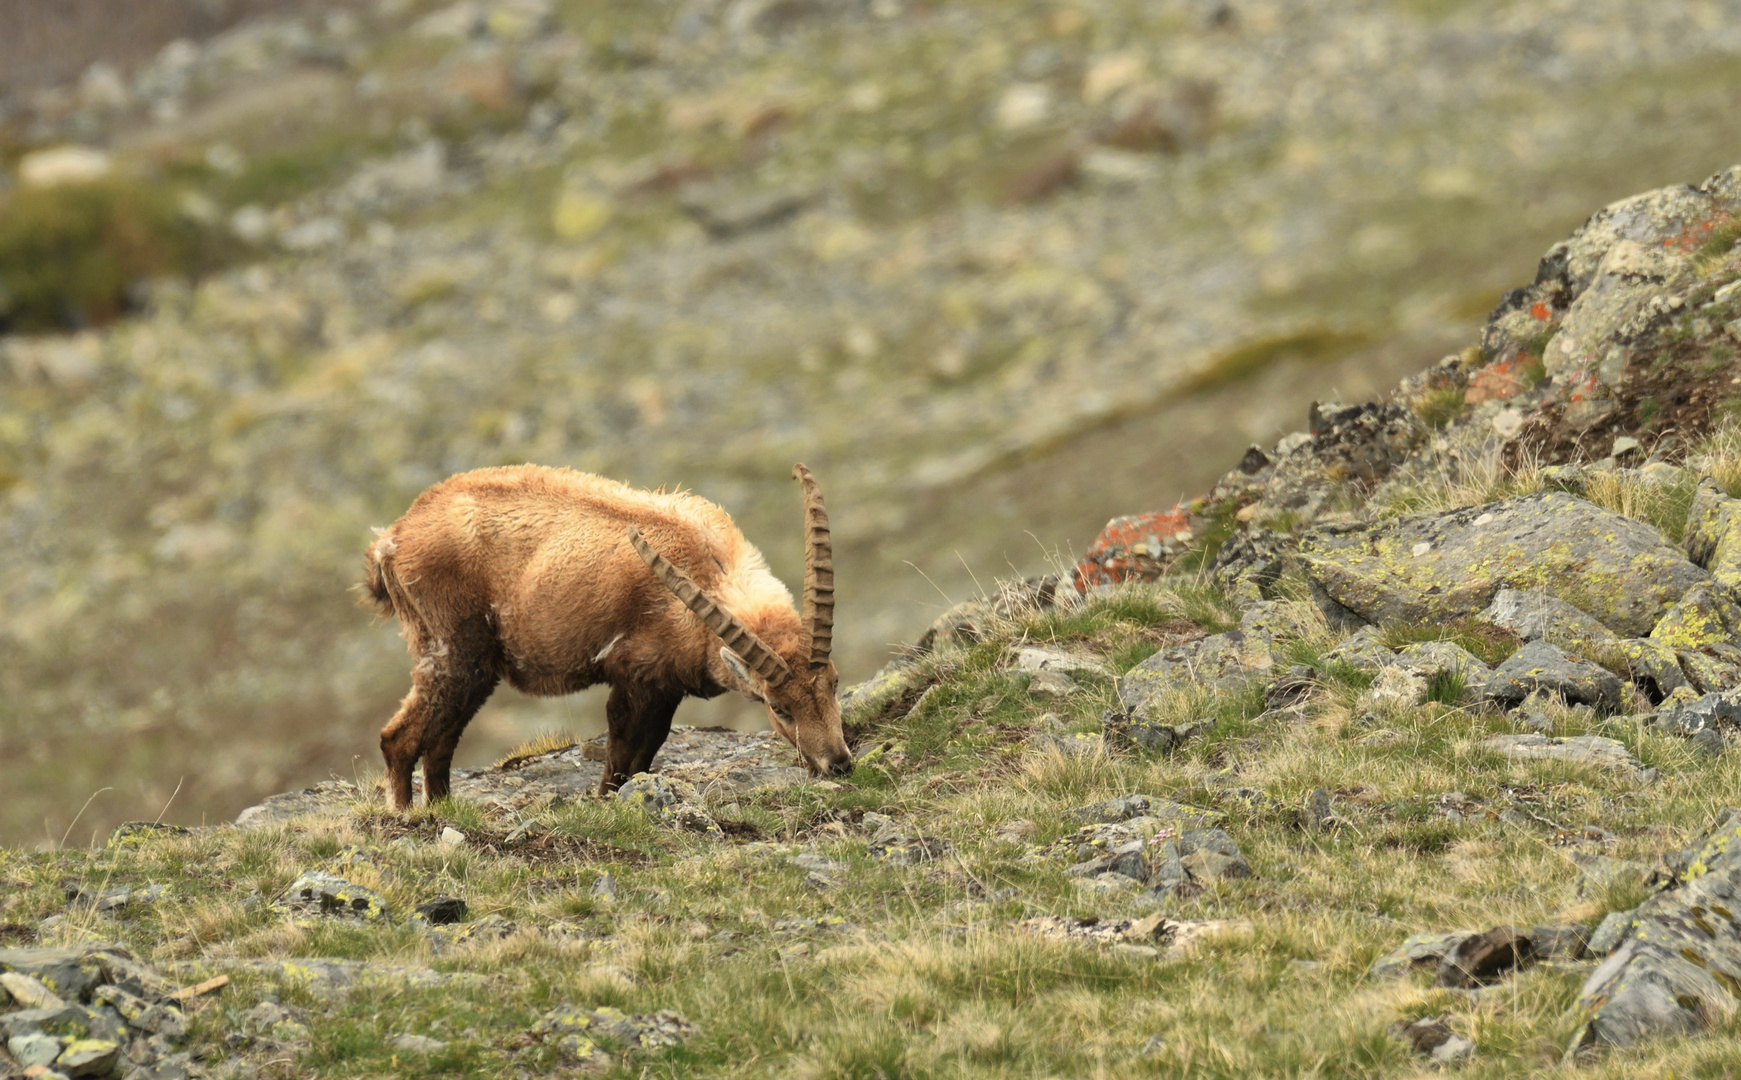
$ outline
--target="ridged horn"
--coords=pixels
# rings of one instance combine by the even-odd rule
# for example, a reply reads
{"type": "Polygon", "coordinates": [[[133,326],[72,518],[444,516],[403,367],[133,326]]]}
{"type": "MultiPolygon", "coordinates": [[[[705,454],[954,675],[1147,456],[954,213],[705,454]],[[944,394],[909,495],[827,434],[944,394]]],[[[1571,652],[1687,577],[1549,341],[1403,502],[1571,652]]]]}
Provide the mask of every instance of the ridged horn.
{"type": "Polygon", "coordinates": [[[831,653],[835,603],[831,531],[821,492],[813,475],[804,464],[798,462],[793,469],[793,476],[800,481],[804,494],[806,555],[801,614],[801,621],[810,638],[809,664],[813,669],[827,665],[831,653]]]}
{"type": "Polygon", "coordinates": [[[703,591],[691,578],[652,547],[637,527],[630,526],[627,533],[630,543],[659,581],[671,590],[716,635],[754,671],[772,686],[780,686],[790,677],[790,667],[753,633],[703,591]]]}

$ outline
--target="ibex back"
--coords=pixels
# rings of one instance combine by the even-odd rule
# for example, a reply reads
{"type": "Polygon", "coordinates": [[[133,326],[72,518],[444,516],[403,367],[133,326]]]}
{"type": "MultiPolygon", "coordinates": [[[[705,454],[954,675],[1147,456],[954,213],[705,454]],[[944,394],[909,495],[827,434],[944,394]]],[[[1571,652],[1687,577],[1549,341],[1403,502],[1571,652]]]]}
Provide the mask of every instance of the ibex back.
{"type": "Polygon", "coordinates": [[[802,615],[793,609],[791,596],[721,507],[692,494],[644,491],[582,472],[534,466],[491,468],[457,475],[426,490],[368,549],[366,591],[383,612],[396,615],[413,656],[412,689],[380,735],[389,787],[397,808],[411,804],[413,768],[422,759],[426,800],[447,796],[452,757],[464,728],[503,678],[530,695],[560,695],[608,682],[606,759],[601,794],[648,767],[667,738],[675,709],[685,696],[712,697],[733,688],[766,704],[774,729],[796,746],[803,764],[815,774],[842,775],[853,767],[843,738],[830,653],[834,605],[831,539],[821,493],[807,468],[797,465],[805,501],[806,565],[802,615]]]}

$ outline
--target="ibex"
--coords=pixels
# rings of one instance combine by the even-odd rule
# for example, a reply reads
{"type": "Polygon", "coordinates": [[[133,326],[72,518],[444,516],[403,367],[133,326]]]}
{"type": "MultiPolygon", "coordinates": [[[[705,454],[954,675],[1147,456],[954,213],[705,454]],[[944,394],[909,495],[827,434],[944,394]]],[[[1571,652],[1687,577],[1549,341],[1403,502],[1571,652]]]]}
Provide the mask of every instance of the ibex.
{"type": "Polygon", "coordinates": [[[842,775],[853,768],[835,696],[838,675],[830,658],[834,604],[831,536],[821,492],[802,463],[792,470],[804,489],[806,562],[801,615],[793,610],[791,596],[722,508],[693,494],[644,491],[586,473],[531,465],[473,470],[432,486],[367,549],[366,591],[383,613],[395,615],[415,661],[411,690],[380,736],[394,806],[411,805],[413,768],[421,758],[427,801],[449,794],[451,762],[463,730],[502,678],[526,693],[553,697],[608,682],[606,760],[601,795],[651,766],[684,696],[711,698],[733,688],[766,704],[774,729],[794,745],[811,774],[842,775]]]}

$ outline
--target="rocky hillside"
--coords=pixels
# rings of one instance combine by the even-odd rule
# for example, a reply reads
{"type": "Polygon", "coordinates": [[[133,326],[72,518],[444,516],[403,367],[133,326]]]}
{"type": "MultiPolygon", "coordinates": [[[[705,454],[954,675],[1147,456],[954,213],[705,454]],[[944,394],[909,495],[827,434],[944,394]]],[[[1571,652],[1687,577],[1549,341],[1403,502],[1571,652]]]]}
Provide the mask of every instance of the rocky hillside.
{"type": "MultiPolygon", "coordinates": [[[[390,629],[362,619],[347,597],[370,526],[389,522],[424,485],[458,469],[530,459],[693,488],[727,505],[790,581],[800,561],[792,460],[817,469],[838,523],[842,662],[861,678],[952,603],[1000,577],[1081,552],[1107,517],[1203,489],[1249,441],[1274,442],[1313,395],[1367,396],[1469,340],[1500,293],[1594,205],[1729,163],[1741,15],[1733,1],[1586,2],[1573,21],[1548,0],[1376,0],[1366,4],[791,0],[389,0],[322,11],[237,2],[212,11],[290,10],[41,88],[9,87],[0,109],[0,604],[0,837],[48,843],[144,815],[192,824],[231,816],[260,791],[351,773],[404,687],[404,656],[390,629]]],[[[502,693],[461,748],[479,764],[543,726],[595,730],[597,702],[532,703],[502,693]]],[[[695,723],[730,718],[687,705],[695,723]]]]}
{"type": "Polygon", "coordinates": [[[1741,701],[1741,396],[1741,165],[1705,181],[1615,202],[1546,254],[1533,283],[1506,295],[1476,342],[1373,402],[1313,405],[1308,429],[1251,449],[1203,498],[1115,520],[1080,562],[950,610],[896,660],[842,697],[859,767],[844,781],[811,781],[772,734],[678,728],[656,765],[608,801],[591,797],[602,747],[553,736],[456,776],[454,798],[403,816],[388,812],[373,774],[270,797],[221,827],[130,823],[97,848],[0,852],[0,1023],[11,1072],[38,1077],[333,1076],[1412,1076],[1440,1066],[1479,1076],[1724,1076],[1741,1056],[1741,810],[1735,810],[1741,701]]]}

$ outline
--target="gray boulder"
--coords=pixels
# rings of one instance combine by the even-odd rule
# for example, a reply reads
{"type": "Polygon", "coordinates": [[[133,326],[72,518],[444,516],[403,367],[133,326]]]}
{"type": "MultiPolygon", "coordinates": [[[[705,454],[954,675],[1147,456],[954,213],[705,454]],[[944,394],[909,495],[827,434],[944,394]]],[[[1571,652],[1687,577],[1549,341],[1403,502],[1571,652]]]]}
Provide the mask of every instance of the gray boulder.
{"type": "Polygon", "coordinates": [[[1619,641],[1616,655],[1624,658],[1629,668],[1632,681],[1640,686],[1655,699],[1667,696],[1679,688],[1688,684],[1676,651],[1659,641],[1649,638],[1630,638],[1619,641]]]}
{"type": "Polygon", "coordinates": [[[1453,953],[1466,940],[1475,936],[1470,930],[1437,933],[1424,933],[1412,935],[1395,949],[1374,961],[1368,972],[1369,977],[1379,979],[1396,977],[1418,970],[1437,970],[1446,956],[1453,953]]]}
{"type": "Polygon", "coordinates": [[[1145,708],[1167,690],[1199,684],[1219,689],[1235,689],[1264,674],[1273,666],[1268,639],[1249,636],[1242,631],[1235,630],[1161,650],[1134,667],[1117,681],[1117,691],[1120,702],[1126,712],[1139,719],[1147,719],[1145,708]]]}
{"type": "Polygon", "coordinates": [[[1575,652],[1606,651],[1618,648],[1620,639],[1600,622],[1573,605],[1545,593],[1502,588],[1479,617],[1485,621],[1510,632],[1525,642],[1542,640],[1575,652]]]}
{"type": "Polygon", "coordinates": [[[1474,615],[1487,608],[1501,589],[1533,591],[1560,598],[1623,636],[1645,636],[1685,592],[1710,577],[1649,526],[1563,493],[1551,492],[1366,526],[1341,525],[1320,529],[1303,537],[1298,554],[1307,576],[1330,600],[1370,623],[1423,623],[1474,615]]]}
{"type": "Polygon", "coordinates": [[[1620,707],[1623,684],[1617,676],[1596,664],[1568,654],[1558,647],[1540,640],[1525,645],[1496,669],[1486,683],[1486,693],[1489,698],[1508,706],[1516,705],[1538,690],[1554,693],[1571,704],[1586,704],[1601,710],[1614,711],[1620,707]]]}
{"type": "Polygon", "coordinates": [[[1591,975],[1581,991],[1577,1008],[1588,1018],[1574,1045],[1597,1043],[1625,1047],[1653,1038],[1701,1031],[1734,1016],[1741,1004],[1741,920],[1735,914],[1741,906],[1741,823],[1724,825],[1705,840],[1676,885],[1651,897],[1632,914],[1637,927],[1591,975]]]}

